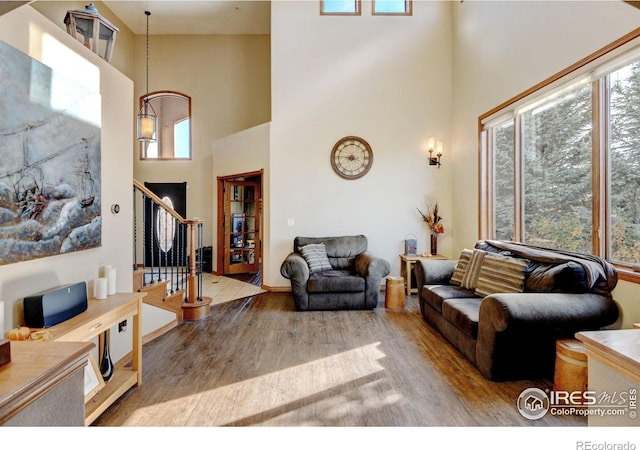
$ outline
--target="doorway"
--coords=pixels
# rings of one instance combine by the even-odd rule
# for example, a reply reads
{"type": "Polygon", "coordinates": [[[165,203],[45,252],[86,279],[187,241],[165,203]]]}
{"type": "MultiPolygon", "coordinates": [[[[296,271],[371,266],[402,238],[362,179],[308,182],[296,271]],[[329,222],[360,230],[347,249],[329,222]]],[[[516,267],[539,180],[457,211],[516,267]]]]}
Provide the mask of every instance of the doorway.
{"type": "Polygon", "coordinates": [[[262,170],[255,172],[218,177],[218,207],[217,266],[216,273],[223,275],[246,274],[255,274],[260,272],[262,259],[262,170]]]}

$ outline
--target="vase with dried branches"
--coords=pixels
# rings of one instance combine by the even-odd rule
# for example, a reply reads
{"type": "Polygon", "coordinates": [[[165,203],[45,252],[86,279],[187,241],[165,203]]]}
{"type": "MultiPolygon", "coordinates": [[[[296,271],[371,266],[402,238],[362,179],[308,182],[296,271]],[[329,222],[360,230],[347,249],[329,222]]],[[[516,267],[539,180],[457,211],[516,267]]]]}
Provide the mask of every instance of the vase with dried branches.
{"type": "Polygon", "coordinates": [[[436,255],[438,252],[437,248],[438,242],[438,235],[444,233],[444,227],[442,223],[443,218],[439,214],[439,208],[437,202],[427,204],[427,208],[424,213],[418,208],[417,208],[424,222],[426,223],[430,233],[430,249],[431,255],[436,255]]]}

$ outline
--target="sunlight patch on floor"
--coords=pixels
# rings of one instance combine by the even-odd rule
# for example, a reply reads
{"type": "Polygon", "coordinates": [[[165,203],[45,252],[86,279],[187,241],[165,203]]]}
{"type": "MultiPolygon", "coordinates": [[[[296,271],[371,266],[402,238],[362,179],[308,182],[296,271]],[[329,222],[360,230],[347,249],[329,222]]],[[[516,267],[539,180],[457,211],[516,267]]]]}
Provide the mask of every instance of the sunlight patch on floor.
{"type": "Polygon", "coordinates": [[[159,426],[214,426],[233,425],[252,416],[265,415],[263,421],[286,414],[290,411],[299,408],[310,408],[316,412],[309,417],[310,424],[319,419],[316,415],[320,409],[327,420],[336,419],[354,410],[353,402],[358,403],[358,411],[400,401],[401,397],[399,393],[379,387],[380,379],[374,376],[385,370],[378,361],[386,356],[379,349],[380,341],[309,362],[213,389],[207,392],[181,396],[175,399],[136,410],[128,417],[134,424],[139,416],[154,416],[159,426]],[[198,402],[210,405],[207,410],[190,411],[188,406],[196,396],[200,396],[198,402]],[[363,397],[362,392],[369,393],[363,397]]]}
{"type": "Polygon", "coordinates": [[[207,273],[203,273],[202,290],[203,296],[212,298],[212,305],[218,304],[267,292],[258,286],[228,277],[220,276],[207,273]]]}

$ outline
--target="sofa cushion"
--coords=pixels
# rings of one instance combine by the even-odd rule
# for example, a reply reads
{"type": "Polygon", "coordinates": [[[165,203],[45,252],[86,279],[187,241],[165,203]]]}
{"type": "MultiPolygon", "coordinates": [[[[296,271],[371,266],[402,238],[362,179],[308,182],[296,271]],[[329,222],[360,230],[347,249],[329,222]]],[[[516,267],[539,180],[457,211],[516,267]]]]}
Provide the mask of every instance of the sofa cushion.
{"type": "Polygon", "coordinates": [[[442,304],[444,300],[458,298],[475,298],[476,296],[473,291],[456,286],[448,285],[431,285],[422,287],[422,296],[429,305],[441,313],[442,311],[442,304]]]}
{"type": "Polygon", "coordinates": [[[445,300],[442,305],[442,313],[443,317],[453,324],[459,330],[471,338],[476,339],[478,332],[479,312],[482,299],[475,296],[475,298],[458,298],[445,300]]]}
{"type": "Polygon", "coordinates": [[[330,270],[316,273],[311,275],[307,283],[307,289],[309,293],[336,292],[363,292],[365,289],[365,279],[348,271],[340,270],[330,270]]]}
{"type": "Polygon", "coordinates": [[[309,272],[312,274],[333,269],[328,259],[324,243],[319,243],[317,244],[309,244],[299,247],[298,251],[300,252],[309,267],[309,272]]]}
{"type": "Polygon", "coordinates": [[[525,280],[525,272],[529,265],[529,260],[504,256],[499,254],[487,253],[484,258],[479,272],[475,294],[481,297],[496,293],[514,293],[523,292],[525,280]]]}
{"type": "Polygon", "coordinates": [[[587,284],[586,273],[583,267],[579,264],[571,261],[559,264],[544,263],[532,261],[527,268],[525,286],[526,290],[536,292],[559,292],[584,293],[589,290],[587,284]]]}
{"type": "Polygon", "coordinates": [[[480,250],[474,249],[470,260],[467,266],[463,277],[461,283],[461,287],[468,289],[474,290],[476,288],[478,276],[479,275],[483,260],[487,252],[480,250]]]}
{"type": "Polygon", "coordinates": [[[467,249],[463,249],[455,266],[450,280],[450,284],[460,286],[465,273],[467,267],[473,253],[473,250],[467,249]]]}

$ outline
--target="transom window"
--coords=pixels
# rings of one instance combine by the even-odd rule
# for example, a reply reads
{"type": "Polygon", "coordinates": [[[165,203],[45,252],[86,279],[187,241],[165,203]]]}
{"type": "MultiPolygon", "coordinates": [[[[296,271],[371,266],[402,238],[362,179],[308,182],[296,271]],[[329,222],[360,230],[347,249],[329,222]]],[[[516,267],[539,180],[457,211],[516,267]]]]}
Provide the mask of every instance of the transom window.
{"type": "Polygon", "coordinates": [[[321,15],[361,15],[361,0],[320,0],[320,11],[321,15]]]}
{"type": "Polygon", "coordinates": [[[372,15],[412,15],[412,1],[408,0],[373,0],[372,5],[372,15]]]}
{"type": "Polygon", "coordinates": [[[481,131],[481,237],[520,241],[545,247],[603,256],[622,268],[637,269],[640,265],[640,108],[640,31],[614,42],[603,52],[599,52],[564,71],[567,75],[555,77],[508,102],[502,107],[480,117],[481,131]],[[594,56],[603,53],[609,57],[594,56]]]}
{"type": "MultiPolygon", "coordinates": [[[[361,15],[361,0],[320,0],[320,11],[321,15],[361,15]]],[[[371,15],[412,15],[412,0],[372,0],[371,11],[371,15]]]]}
{"type": "MultiPolygon", "coordinates": [[[[176,92],[165,91],[147,94],[149,101],[158,118],[157,142],[140,142],[141,159],[167,160],[184,159],[191,159],[191,100],[189,96],[176,92]]],[[[141,105],[147,95],[140,98],[141,105]]]]}

